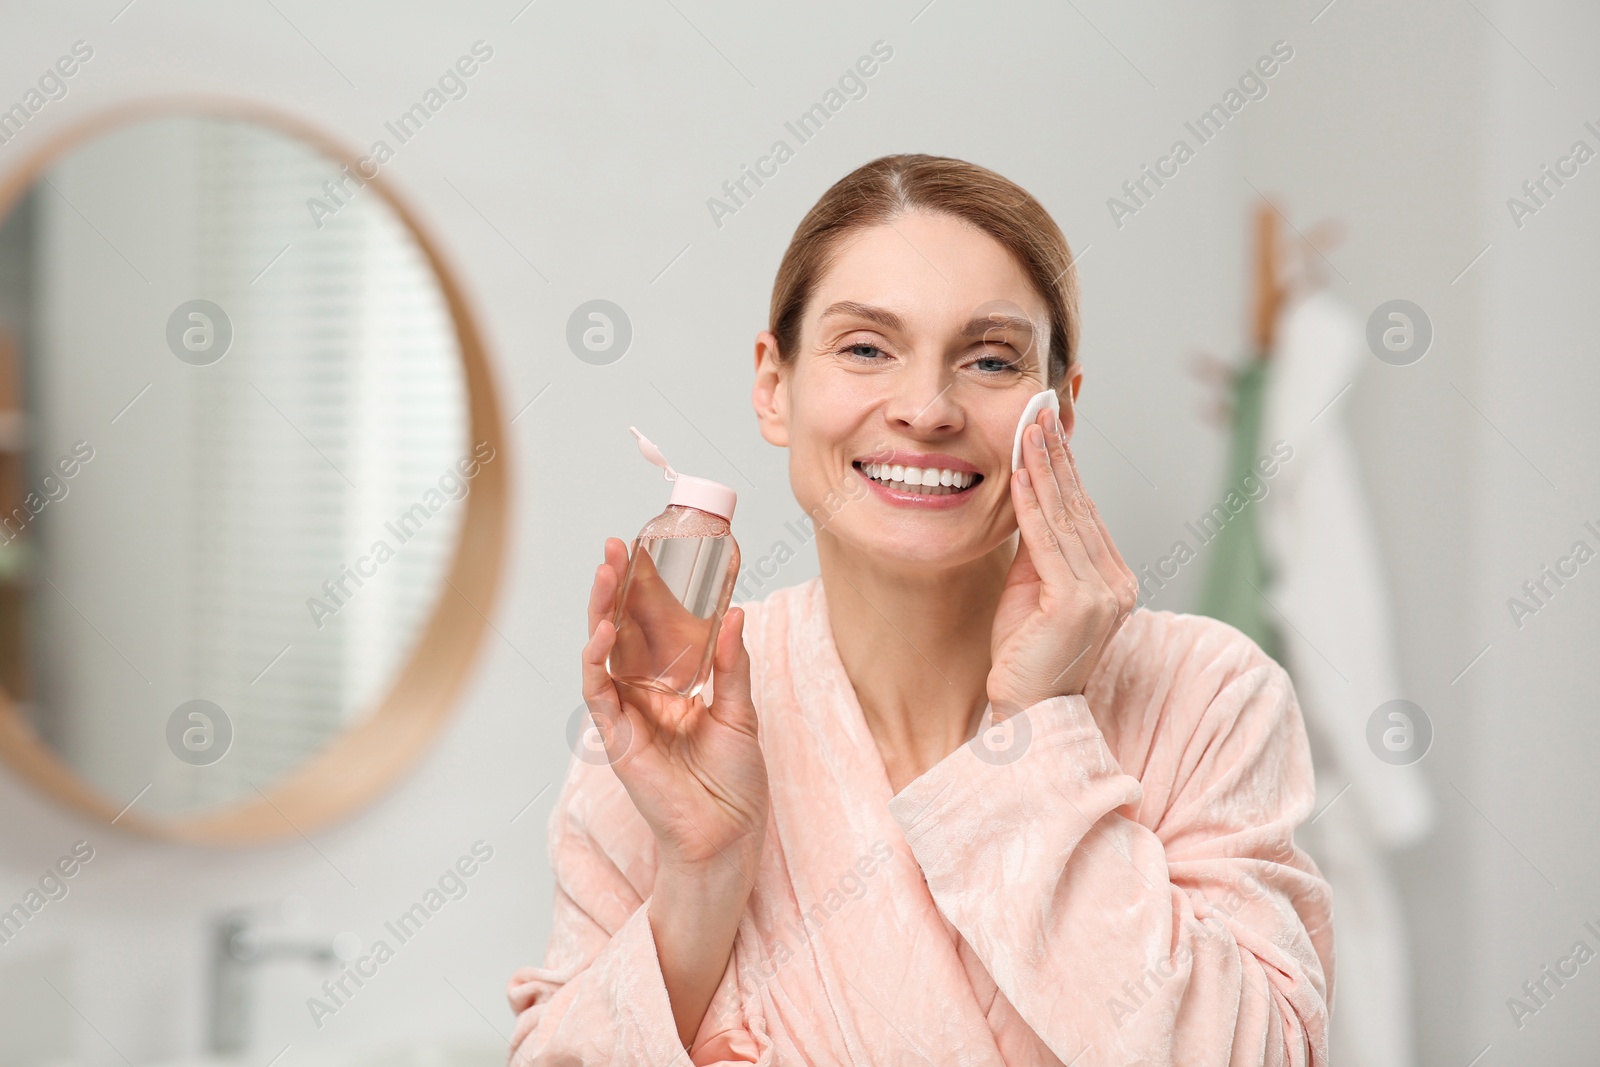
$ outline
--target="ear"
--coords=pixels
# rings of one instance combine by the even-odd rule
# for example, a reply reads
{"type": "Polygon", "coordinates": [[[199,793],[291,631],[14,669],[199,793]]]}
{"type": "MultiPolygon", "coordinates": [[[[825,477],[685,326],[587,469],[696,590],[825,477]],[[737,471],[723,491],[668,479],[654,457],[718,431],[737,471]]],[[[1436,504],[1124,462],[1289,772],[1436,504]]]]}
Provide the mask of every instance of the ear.
{"type": "Polygon", "coordinates": [[[757,335],[755,346],[755,378],[752,390],[752,402],[763,438],[769,443],[781,447],[788,446],[787,423],[788,411],[787,376],[778,359],[779,350],[776,336],[770,331],[763,331],[757,335]]]}
{"type": "Polygon", "coordinates": [[[1083,372],[1080,366],[1074,365],[1068,379],[1069,391],[1068,402],[1062,405],[1059,420],[1064,434],[1070,439],[1075,428],[1075,414],[1078,394],[1082,384],[1083,372]]]}

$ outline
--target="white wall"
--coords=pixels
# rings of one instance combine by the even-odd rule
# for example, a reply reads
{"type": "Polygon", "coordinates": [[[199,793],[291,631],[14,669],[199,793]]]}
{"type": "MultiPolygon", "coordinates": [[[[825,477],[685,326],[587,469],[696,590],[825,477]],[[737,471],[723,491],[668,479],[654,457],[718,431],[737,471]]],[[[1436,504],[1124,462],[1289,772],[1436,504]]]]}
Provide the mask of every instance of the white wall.
{"type": "MultiPolygon", "coordinates": [[[[20,989],[46,954],[65,953],[51,974],[86,1020],[0,997],[0,1033],[21,1010],[41,1025],[66,1025],[87,1062],[141,1064],[199,1048],[206,919],[221,907],[302,894],[318,928],[354,930],[368,943],[480,837],[496,849],[464,899],[451,905],[319,1033],[311,1028],[301,974],[276,974],[261,1063],[285,1045],[447,1035],[492,1043],[511,1026],[502,988],[513,967],[541,959],[551,896],[542,829],[565,766],[588,573],[606,535],[630,536],[660,505],[661,483],[637,457],[625,426],[638,424],[684,469],[727,481],[741,492],[739,535],[747,559],[766,552],[796,514],[781,453],[761,442],[748,410],[749,362],[783,244],[804,211],[831,182],[876,154],[916,150],[963,156],[1008,174],[1042,198],[1084,259],[1084,474],[1130,562],[1152,561],[1215,495],[1223,441],[1193,415],[1200,393],[1183,368],[1193,347],[1232,355],[1243,332],[1249,184],[1282,194],[1297,223],[1337,215],[1352,233],[1334,259],[1337,290],[1361,312],[1397,295],[1422,303],[1438,327],[1434,352],[1410,369],[1375,367],[1344,400],[1357,427],[1395,590],[1407,695],[1433,713],[1439,735],[1425,765],[1442,799],[1440,832],[1404,862],[1416,939],[1423,1062],[1461,1065],[1491,1042],[1490,1062],[1580,1062],[1600,981],[1586,971],[1519,1035],[1502,1002],[1599,912],[1593,851],[1593,685],[1577,667],[1600,587],[1580,579],[1520,634],[1508,633],[1503,600],[1599,511],[1592,482],[1596,434],[1581,412],[1594,331],[1574,298],[1593,288],[1595,195],[1586,172],[1521,233],[1508,234],[1502,199],[1581,127],[1585,65],[1576,3],[1487,15],[1563,88],[1550,91],[1469,5],[1347,1],[1295,5],[961,4],[814,5],[778,12],[696,3],[451,5],[262,5],[224,12],[202,3],[111,4],[96,10],[10,13],[0,46],[1,98],[83,37],[96,56],[0,159],[8,169],[49,132],[112,102],[166,90],[224,91],[274,102],[364,147],[480,37],[495,55],[384,171],[429,219],[466,279],[496,360],[508,416],[549,387],[514,425],[517,507],[508,585],[469,690],[434,753],[397,789],[338,830],[260,850],[217,852],[153,844],[67,814],[0,774],[0,905],[82,837],[97,857],[0,957],[20,989]],[[1224,134],[1119,230],[1104,203],[1280,37],[1297,55],[1224,134]],[[704,204],[880,38],[895,54],[854,101],[719,230],[704,204]],[[609,368],[581,364],[564,344],[567,314],[596,296],[621,303],[635,324],[632,350],[609,368]],[[1465,393],[1561,487],[1550,491],[1462,399],[1465,393]],[[1532,874],[1484,815],[1562,888],[1532,874]],[[1496,248],[1457,284],[1452,279],[1488,241],[1496,248]],[[1455,675],[1491,640],[1495,647],[1454,686],[1455,675]]],[[[785,585],[815,573],[809,552],[779,576],[785,585]]],[[[1162,606],[1184,606],[1195,577],[1187,574],[1162,606]]],[[[153,337],[128,358],[170,360],[153,337]]]]}
{"type": "Polygon", "coordinates": [[[1524,55],[1493,36],[1485,124],[1491,144],[1481,163],[1483,230],[1486,307],[1479,405],[1497,430],[1478,420],[1473,430],[1483,473],[1471,508],[1483,521],[1467,622],[1472,653],[1489,644],[1474,699],[1481,731],[1474,762],[1458,783],[1483,813],[1464,812],[1475,837],[1474,871],[1480,881],[1481,958],[1471,998],[1494,1012],[1482,1038],[1521,1063],[1573,1063],[1593,1060],[1600,1008],[1600,972],[1586,964],[1517,1030],[1504,1002],[1581,940],[1600,949],[1600,901],[1600,855],[1596,851],[1600,795],[1593,757],[1600,748],[1600,678],[1593,653],[1600,627],[1600,567],[1589,561],[1518,628],[1506,603],[1581,540],[1600,548],[1600,503],[1600,439],[1594,415],[1600,385],[1593,303],[1600,276],[1600,157],[1593,156],[1541,209],[1518,228],[1505,202],[1570,151],[1579,138],[1600,151],[1600,85],[1588,46],[1600,38],[1600,13],[1592,5],[1543,8],[1497,2],[1488,17],[1524,55]]]}

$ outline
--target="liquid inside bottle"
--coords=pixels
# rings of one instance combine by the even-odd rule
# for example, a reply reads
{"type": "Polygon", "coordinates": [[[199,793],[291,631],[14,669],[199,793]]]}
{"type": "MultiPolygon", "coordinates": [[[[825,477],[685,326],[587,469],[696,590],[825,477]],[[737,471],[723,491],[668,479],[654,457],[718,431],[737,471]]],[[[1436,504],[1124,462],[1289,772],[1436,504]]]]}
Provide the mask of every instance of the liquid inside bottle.
{"type": "Polygon", "coordinates": [[[618,634],[606,664],[609,675],[619,684],[685,697],[695,696],[710,677],[717,635],[731,598],[739,566],[739,551],[726,519],[688,506],[672,505],[646,525],[635,540],[612,620],[618,634]]]}

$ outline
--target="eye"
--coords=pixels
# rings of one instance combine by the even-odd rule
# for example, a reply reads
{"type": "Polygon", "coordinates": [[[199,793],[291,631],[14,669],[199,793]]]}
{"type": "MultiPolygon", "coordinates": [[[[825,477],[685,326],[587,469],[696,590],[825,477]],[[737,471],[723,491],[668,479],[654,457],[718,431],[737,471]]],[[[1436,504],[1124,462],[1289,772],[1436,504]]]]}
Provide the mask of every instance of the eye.
{"type": "Polygon", "coordinates": [[[877,346],[867,342],[856,342],[840,350],[841,354],[845,354],[866,361],[877,361],[871,356],[883,354],[882,349],[877,346]]]}
{"type": "Polygon", "coordinates": [[[978,357],[972,363],[988,376],[999,376],[1018,371],[1021,365],[1018,359],[996,352],[978,357]]]}

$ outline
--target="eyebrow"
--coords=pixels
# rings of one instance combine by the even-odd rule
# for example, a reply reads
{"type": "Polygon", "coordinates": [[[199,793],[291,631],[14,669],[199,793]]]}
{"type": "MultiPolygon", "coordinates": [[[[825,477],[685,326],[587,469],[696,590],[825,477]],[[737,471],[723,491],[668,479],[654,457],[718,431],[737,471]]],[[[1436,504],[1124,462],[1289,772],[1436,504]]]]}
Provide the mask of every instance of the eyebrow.
{"type": "MultiPolygon", "coordinates": [[[[971,318],[958,333],[964,339],[981,339],[995,331],[1004,330],[1019,335],[1026,340],[1025,349],[1031,347],[1035,331],[1031,320],[1018,316],[994,314],[971,318]]],[[[877,324],[888,330],[904,333],[906,329],[903,319],[889,309],[853,301],[840,301],[829,305],[819,318],[823,320],[836,316],[857,317],[877,324]]]]}

